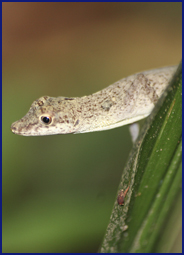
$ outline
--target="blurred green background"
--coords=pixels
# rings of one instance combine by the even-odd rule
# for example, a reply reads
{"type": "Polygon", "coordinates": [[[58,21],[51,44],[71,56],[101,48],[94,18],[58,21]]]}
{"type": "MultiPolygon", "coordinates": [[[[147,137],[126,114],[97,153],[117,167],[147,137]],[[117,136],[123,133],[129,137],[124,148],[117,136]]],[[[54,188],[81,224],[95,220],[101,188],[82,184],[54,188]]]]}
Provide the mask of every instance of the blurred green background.
{"type": "MultiPolygon", "coordinates": [[[[2,4],[3,26],[3,103],[2,107],[3,111],[2,135],[3,139],[3,171],[2,175],[3,193],[3,252],[19,253],[24,252],[97,252],[108,223],[122,172],[132,145],[127,126],[107,131],[73,135],[62,135],[39,137],[26,137],[15,135],[10,130],[11,123],[23,117],[27,112],[32,102],[43,95],[76,97],[90,94],[102,89],[107,86],[122,78],[140,71],[170,65],[180,64],[182,50],[182,3],[43,3],[4,3],[2,4]]],[[[177,239],[181,241],[181,236],[177,239]]]]}

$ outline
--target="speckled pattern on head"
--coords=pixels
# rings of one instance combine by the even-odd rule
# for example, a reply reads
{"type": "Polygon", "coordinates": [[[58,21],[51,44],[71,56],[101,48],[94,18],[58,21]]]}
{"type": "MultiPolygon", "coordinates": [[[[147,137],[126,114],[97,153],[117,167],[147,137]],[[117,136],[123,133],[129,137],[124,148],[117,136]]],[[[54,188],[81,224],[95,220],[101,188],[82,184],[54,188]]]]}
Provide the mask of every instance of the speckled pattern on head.
{"type": "Polygon", "coordinates": [[[64,97],[54,97],[44,96],[33,102],[27,114],[21,119],[15,122],[10,126],[13,133],[26,136],[37,136],[59,134],[80,133],[98,131],[110,129],[128,124],[133,123],[148,116],[151,112],[154,106],[164,91],[177,68],[177,66],[171,66],[138,73],[123,79],[111,85],[100,91],[88,96],[72,98],[64,97]]]}

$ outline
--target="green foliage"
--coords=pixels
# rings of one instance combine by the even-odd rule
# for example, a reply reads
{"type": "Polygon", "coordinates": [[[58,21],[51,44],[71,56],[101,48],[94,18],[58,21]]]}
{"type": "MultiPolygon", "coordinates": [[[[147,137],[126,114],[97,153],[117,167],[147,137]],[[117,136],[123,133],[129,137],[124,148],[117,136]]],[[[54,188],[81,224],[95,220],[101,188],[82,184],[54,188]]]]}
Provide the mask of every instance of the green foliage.
{"type": "Polygon", "coordinates": [[[129,252],[127,253],[137,252],[141,253],[148,252],[172,252],[172,247],[181,228],[181,221],[179,221],[181,214],[181,196],[182,174],[182,63],[181,63],[169,86],[149,117],[131,153],[127,164],[123,172],[122,179],[118,191],[121,189],[125,190],[129,185],[129,189],[126,195],[124,205],[122,206],[115,202],[110,219],[100,251],[101,252],[129,252]]]}

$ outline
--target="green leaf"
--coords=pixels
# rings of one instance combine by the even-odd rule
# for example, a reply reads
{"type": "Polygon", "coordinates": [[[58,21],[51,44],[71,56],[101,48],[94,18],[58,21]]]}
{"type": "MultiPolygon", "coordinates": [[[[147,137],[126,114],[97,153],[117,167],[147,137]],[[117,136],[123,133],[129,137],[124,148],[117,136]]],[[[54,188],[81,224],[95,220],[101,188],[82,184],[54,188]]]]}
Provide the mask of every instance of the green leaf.
{"type": "Polygon", "coordinates": [[[116,200],[113,208],[109,224],[106,231],[100,252],[129,252],[127,253],[137,252],[141,253],[148,252],[171,252],[173,246],[178,234],[181,229],[181,196],[182,174],[182,62],[179,67],[165,92],[155,107],[152,113],[148,118],[144,126],[138,139],[133,148],[126,166],[123,172],[122,179],[117,194],[121,189],[126,190],[129,185],[129,189],[125,197],[125,202],[123,206],[119,205],[116,200]]]}

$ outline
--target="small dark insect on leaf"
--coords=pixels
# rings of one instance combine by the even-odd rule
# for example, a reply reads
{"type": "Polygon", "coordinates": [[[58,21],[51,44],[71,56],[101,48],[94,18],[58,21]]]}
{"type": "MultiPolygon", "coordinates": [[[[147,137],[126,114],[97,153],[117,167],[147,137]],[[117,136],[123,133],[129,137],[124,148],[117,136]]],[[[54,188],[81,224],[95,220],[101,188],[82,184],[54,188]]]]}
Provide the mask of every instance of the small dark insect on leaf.
{"type": "Polygon", "coordinates": [[[127,193],[129,189],[129,185],[128,188],[124,191],[125,190],[121,189],[118,195],[117,201],[119,205],[123,205],[124,203],[124,199],[126,195],[126,193],[127,193]]]}

